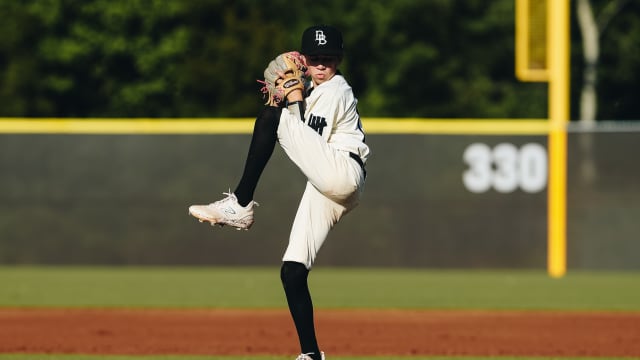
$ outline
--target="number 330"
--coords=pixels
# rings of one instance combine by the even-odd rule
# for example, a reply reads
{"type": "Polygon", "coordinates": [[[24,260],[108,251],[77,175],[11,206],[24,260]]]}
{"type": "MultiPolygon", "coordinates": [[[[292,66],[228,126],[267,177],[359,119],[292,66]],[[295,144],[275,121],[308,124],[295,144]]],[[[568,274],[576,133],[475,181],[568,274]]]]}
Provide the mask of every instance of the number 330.
{"type": "Polygon", "coordinates": [[[463,155],[463,160],[470,167],[463,173],[463,183],[468,190],[475,193],[485,192],[492,188],[501,193],[507,193],[515,191],[518,187],[524,191],[530,193],[538,192],[544,189],[547,183],[547,177],[548,171],[546,149],[541,145],[534,143],[525,144],[519,150],[515,145],[508,143],[497,144],[493,149],[482,143],[473,143],[466,148],[463,155]]]}

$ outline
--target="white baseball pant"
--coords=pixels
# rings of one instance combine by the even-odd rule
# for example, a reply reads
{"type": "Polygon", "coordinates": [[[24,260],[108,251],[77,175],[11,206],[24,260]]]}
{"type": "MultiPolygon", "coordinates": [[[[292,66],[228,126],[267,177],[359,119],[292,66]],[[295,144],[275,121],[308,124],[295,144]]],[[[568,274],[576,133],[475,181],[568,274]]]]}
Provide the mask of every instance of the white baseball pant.
{"type": "Polygon", "coordinates": [[[365,181],[364,169],[350,157],[348,152],[334,148],[317,133],[286,108],[282,112],[277,132],[279,143],[287,155],[307,178],[307,183],[292,226],[288,246],[283,257],[283,261],[295,261],[303,264],[310,269],[331,228],[347,213],[357,206],[365,181]]]}

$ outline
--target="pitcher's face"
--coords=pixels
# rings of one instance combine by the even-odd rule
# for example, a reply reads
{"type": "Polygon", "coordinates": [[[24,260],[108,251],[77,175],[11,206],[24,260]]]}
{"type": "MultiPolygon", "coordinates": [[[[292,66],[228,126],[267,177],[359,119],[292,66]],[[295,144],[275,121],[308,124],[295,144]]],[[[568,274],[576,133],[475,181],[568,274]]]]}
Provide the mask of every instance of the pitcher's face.
{"type": "Polygon", "coordinates": [[[314,85],[319,85],[331,79],[337,73],[337,67],[341,61],[340,57],[336,56],[312,55],[308,56],[304,56],[305,63],[308,69],[308,72],[314,83],[314,85]]]}

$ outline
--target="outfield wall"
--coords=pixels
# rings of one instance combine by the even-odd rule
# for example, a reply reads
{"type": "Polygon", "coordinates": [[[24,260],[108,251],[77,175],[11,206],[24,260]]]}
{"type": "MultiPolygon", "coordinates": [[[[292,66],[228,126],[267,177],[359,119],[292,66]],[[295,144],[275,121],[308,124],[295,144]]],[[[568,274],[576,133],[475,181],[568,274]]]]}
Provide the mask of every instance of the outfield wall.
{"type": "MultiPolygon", "coordinates": [[[[277,148],[257,190],[256,224],[249,232],[212,228],[186,215],[189,204],[215,201],[239,180],[250,137],[244,130],[227,133],[121,133],[9,132],[0,135],[0,264],[112,264],[273,265],[279,263],[305,179],[277,148]]],[[[366,139],[374,152],[367,166],[368,178],[362,204],[337,225],[318,258],[318,265],[484,268],[545,268],[547,242],[546,133],[539,129],[496,134],[475,129],[455,130],[462,122],[443,130],[398,132],[371,131],[366,139]]],[[[579,132],[569,134],[568,239],[568,269],[637,269],[640,246],[636,240],[637,220],[640,216],[640,198],[637,188],[640,173],[631,153],[640,133],[627,131],[579,132]]]]}

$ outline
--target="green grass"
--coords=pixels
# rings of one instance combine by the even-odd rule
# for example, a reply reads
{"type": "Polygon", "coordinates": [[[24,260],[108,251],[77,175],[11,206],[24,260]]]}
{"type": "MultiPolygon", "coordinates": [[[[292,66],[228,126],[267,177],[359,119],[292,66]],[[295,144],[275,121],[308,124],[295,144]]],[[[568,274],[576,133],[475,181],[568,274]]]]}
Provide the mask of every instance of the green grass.
{"type": "MultiPolygon", "coordinates": [[[[640,272],[570,272],[565,278],[555,279],[548,277],[544,271],[497,271],[336,268],[316,268],[310,274],[310,284],[316,308],[460,309],[559,310],[640,311],[640,272]]],[[[0,267],[0,307],[156,307],[182,308],[186,307],[249,308],[285,308],[285,301],[280,284],[278,268],[118,267],[0,267]]]]}

